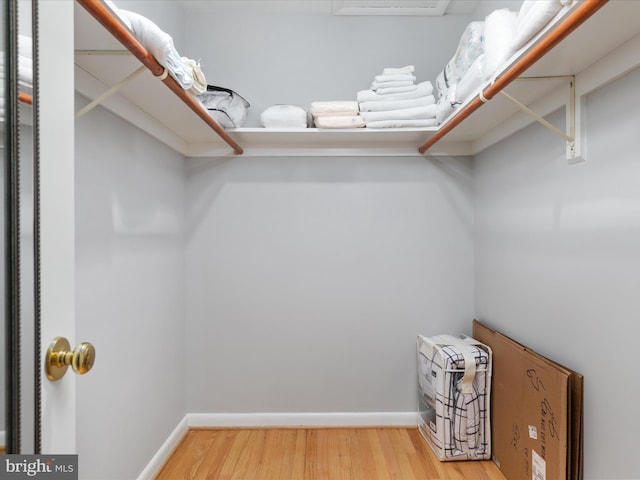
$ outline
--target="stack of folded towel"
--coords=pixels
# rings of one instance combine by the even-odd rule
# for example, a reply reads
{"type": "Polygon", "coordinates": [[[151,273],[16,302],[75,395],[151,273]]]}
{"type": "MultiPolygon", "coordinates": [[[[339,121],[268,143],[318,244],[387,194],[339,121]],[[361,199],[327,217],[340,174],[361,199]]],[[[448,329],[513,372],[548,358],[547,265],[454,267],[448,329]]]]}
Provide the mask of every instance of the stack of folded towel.
{"type": "Polygon", "coordinates": [[[316,101],[311,103],[310,109],[316,128],[360,128],[365,126],[364,120],[359,114],[358,105],[358,101],[316,101]]]}
{"type": "Polygon", "coordinates": [[[400,68],[385,68],[381,74],[375,77],[370,89],[357,92],[357,97],[360,114],[363,118],[367,128],[394,128],[411,127],[415,128],[437,126],[435,116],[436,110],[432,83],[427,81],[416,84],[413,65],[400,68]]]}

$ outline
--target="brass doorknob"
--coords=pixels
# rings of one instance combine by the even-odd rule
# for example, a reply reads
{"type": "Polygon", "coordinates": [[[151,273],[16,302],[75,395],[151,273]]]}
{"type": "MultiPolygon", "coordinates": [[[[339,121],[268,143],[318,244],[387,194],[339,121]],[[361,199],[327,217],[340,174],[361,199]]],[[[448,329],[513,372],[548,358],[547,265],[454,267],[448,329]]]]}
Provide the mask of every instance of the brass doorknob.
{"type": "Polygon", "coordinates": [[[50,345],[47,351],[45,359],[45,372],[49,380],[54,381],[58,380],[64,376],[70,364],[75,373],[80,374],[84,374],[91,370],[95,360],[95,349],[92,344],[85,342],[81,343],[71,352],[69,341],[64,337],[56,337],[50,345]]]}

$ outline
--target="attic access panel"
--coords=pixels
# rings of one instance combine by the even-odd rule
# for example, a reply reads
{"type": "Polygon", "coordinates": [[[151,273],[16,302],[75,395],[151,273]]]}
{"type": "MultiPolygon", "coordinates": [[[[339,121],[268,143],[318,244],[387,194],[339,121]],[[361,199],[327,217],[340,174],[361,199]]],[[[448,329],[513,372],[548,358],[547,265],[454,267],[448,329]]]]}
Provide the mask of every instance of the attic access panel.
{"type": "Polygon", "coordinates": [[[444,15],[451,0],[332,0],[332,15],[385,15],[440,16],[444,15]]]}

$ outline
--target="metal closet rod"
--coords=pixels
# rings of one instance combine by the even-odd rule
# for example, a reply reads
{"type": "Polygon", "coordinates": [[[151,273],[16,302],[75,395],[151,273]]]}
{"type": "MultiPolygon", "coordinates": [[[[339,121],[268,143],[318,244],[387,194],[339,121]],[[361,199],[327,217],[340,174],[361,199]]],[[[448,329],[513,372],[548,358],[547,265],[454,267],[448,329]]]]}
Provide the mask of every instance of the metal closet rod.
{"type": "Polygon", "coordinates": [[[584,0],[576,9],[507,71],[484,90],[448,122],[440,126],[437,132],[418,149],[423,155],[428,149],[484,104],[488,100],[492,98],[528,69],[532,65],[545,55],[567,36],[605,4],[609,0],[584,0]]]}
{"type": "Polygon", "coordinates": [[[169,88],[228,144],[238,154],[242,154],[243,150],[237,143],[208,113],[204,108],[191,94],[186,91],[170,76],[166,75],[165,68],[161,65],[157,61],[113,15],[109,9],[99,0],[75,0],[85,9],[117,39],[144,65],[169,88]]]}

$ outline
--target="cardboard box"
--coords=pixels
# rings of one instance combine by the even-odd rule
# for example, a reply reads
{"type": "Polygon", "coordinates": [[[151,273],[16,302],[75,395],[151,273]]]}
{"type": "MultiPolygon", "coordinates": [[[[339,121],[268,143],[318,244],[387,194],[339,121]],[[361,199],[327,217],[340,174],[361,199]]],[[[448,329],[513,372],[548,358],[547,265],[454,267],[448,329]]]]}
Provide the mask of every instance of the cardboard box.
{"type": "Polygon", "coordinates": [[[541,355],[478,321],[473,320],[473,337],[491,348],[493,352],[492,419],[492,443],[493,459],[505,477],[510,480],[582,480],[583,473],[583,376],[541,355]]]}
{"type": "Polygon", "coordinates": [[[491,372],[491,349],[470,337],[446,335],[427,337],[419,335],[417,341],[418,373],[418,390],[419,430],[440,461],[471,460],[486,460],[491,456],[490,404],[491,372]]]}

